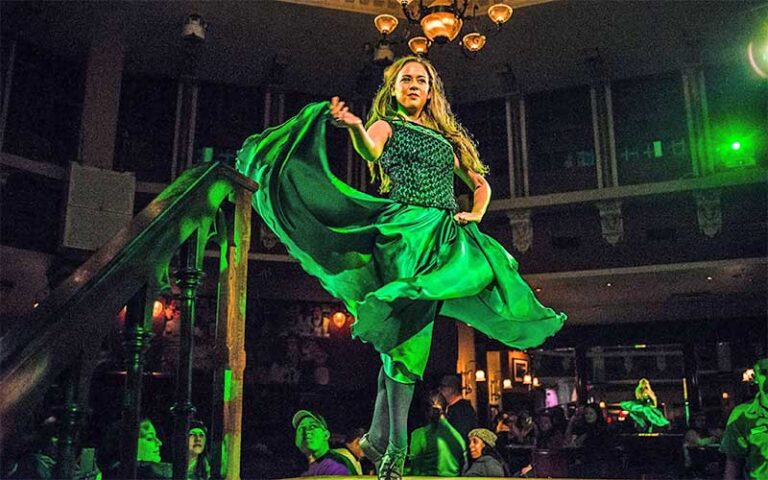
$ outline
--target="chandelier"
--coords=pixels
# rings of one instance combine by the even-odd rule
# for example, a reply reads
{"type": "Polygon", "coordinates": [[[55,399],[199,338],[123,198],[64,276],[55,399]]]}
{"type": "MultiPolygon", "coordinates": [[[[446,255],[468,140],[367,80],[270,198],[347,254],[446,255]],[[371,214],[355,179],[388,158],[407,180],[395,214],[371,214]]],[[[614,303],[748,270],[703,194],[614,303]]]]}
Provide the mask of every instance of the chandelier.
{"type": "MultiPolygon", "coordinates": [[[[419,24],[423,34],[409,39],[410,33],[407,29],[404,38],[412,52],[417,55],[426,55],[432,43],[443,44],[451,42],[459,36],[466,20],[471,21],[473,25],[473,31],[463,35],[460,44],[467,55],[473,58],[486,44],[486,36],[479,31],[477,21],[479,8],[475,0],[470,14],[466,13],[471,0],[431,0],[427,6],[424,0],[399,0],[404,14],[409,24],[419,24]]],[[[395,43],[390,36],[398,26],[397,18],[388,14],[381,14],[374,19],[374,24],[382,36],[374,52],[374,62],[381,64],[391,63],[394,57],[390,44],[395,43]]],[[[496,32],[500,31],[502,27],[512,16],[513,9],[501,0],[496,0],[487,10],[488,16],[495,26],[496,32]]]]}

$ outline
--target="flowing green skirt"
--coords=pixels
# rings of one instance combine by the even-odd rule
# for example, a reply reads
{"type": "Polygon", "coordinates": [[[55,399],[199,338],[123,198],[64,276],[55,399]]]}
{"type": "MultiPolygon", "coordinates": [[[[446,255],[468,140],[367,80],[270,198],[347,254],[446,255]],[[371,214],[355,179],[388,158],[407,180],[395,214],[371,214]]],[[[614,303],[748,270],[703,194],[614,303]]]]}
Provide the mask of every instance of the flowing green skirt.
{"type": "Polygon", "coordinates": [[[370,343],[380,352],[386,373],[398,382],[411,383],[422,377],[429,353],[434,320],[437,314],[455,318],[512,347],[523,349],[538,346],[561,328],[567,316],[541,305],[517,271],[517,262],[497,241],[479,231],[476,224],[460,225],[454,221],[452,211],[403,204],[357,191],[331,174],[328,164],[325,139],[328,102],[309,104],[302,112],[285,123],[248,138],[238,155],[238,170],[261,185],[254,198],[254,206],[262,218],[306,271],[317,278],[329,293],[343,302],[356,320],[352,327],[353,336],[370,343]]]}
{"type": "Polygon", "coordinates": [[[654,427],[662,428],[667,426],[671,423],[666,418],[660,409],[649,404],[635,400],[628,400],[620,403],[621,409],[627,411],[630,417],[634,422],[638,429],[644,432],[651,432],[654,427]]]}

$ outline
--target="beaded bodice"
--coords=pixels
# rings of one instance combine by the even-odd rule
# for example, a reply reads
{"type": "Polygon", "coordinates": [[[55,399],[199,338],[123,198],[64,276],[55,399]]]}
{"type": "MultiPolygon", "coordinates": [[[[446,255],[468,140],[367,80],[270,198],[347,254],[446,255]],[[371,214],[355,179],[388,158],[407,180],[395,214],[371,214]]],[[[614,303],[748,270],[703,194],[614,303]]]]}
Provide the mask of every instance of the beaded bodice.
{"type": "Polygon", "coordinates": [[[438,132],[411,122],[396,119],[389,122],[392,128],[392,136],[387,142],[380,158],[384,170],[391,179],[392,183],[390,198],[396,202],[457,211],[458,207],[454,195],[453,184],[454,152],[451,143],[438,132]]]}

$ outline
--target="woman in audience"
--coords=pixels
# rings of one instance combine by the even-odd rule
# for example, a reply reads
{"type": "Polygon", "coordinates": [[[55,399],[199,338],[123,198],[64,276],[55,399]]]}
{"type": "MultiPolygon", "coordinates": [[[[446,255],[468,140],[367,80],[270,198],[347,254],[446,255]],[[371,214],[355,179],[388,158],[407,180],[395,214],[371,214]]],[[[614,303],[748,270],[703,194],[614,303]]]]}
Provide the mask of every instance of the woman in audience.
{"type": "Polygon", "coordinates": [[[578,466],[574,469],[577,474],[588,476],[596,476],[603,475],[610,471],[616,457],[612,448],[616,445],[609,437],[602,412],[597,404],[591,403],[582,407],[578,407],[569,421],[566,431],[566,445],[579,448],[579,453],[577,457],[578,466]]]}
{"type": "Polygon", "coordinates": [[[211,471],[210,464],[207,458],[207,429],[203,423],[195,420],[190,425],[188,440],[189,456],[187,474],[187,480],[209,480],[211,476],[211,471]]]}
{"type": "Polygon", "coordinates": [[[559,419],[554,412],[558,411],[561,412],[560,416],[562,416],[562,411],[561,409],[543,411],[536,419],[536,424],[538,428],[538,433],[536,437],[536,447],[539,449],[545,449],[550,450],[563,448],[565,442],[564,425],[559,419]]]}
{"type": "Polygon", "coordinates": [[[500,453],[495,448],[497,437],[494,433],[489,430],[482,428],[470,430],[468,437],[470,458],[462,473],[463,477],[506,477],[510,475],[509,469],[500,453]]]}
{"type": "Polygon", "coordinates": [[[605,433],[605,422],[601,410],[597,404],[588,404],[582,407],[578,407],[570,419],[565,434],[565,444],[576,447],[593,446],[600,442],[605,433]]]}

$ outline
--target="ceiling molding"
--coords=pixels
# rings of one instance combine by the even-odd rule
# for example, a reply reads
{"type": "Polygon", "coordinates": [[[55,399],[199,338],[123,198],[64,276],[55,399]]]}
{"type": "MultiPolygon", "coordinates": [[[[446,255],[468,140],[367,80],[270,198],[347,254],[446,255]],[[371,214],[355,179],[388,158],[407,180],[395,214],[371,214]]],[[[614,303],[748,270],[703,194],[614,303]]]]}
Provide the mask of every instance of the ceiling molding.
{"type": "MultiPolygon", "coordinates": [[[[387,13],[403,19],[404,17],[399,0],[276,0],[280,2],[303,5],[364,14],[375,15],[387,13]]],[[[504,3],[508,4],[514,9],[550,2],[555,0],[505,0],[504,3]]],[[[472,5],[477,4],[478,8],[483,11],[494,2],[491,0],[476,0],[470,4],[469,10],[471,11],[472,5]]]]}

